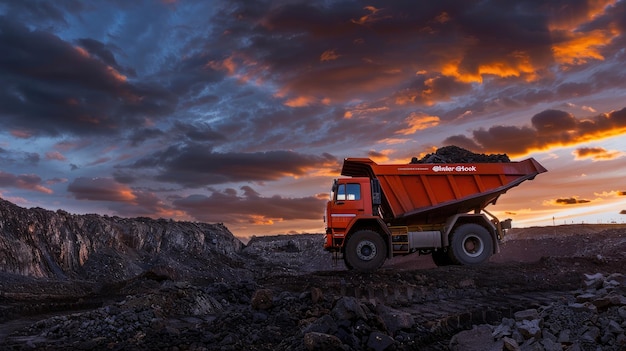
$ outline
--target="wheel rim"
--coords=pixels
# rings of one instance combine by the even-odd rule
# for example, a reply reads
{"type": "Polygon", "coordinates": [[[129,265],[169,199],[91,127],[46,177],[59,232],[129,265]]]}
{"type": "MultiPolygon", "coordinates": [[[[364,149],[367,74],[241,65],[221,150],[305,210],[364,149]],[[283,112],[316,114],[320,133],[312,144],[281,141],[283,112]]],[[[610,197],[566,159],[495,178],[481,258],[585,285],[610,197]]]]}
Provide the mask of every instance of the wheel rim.
{"type": "Polygon", "coordinates": [[[470,257],[478,257],[483,253],[484,249],[484,245],[480,237],[473,235],[469,235],[464,238],[463,244],[463,250],[466,255],[470,257]]]}
{"type": "Polygon", "coordinates": [[[368,240],[364,240],[359,242],[356,249],[357,255],[361,260],[367,261],[371,260],[375,257],[377,252],[376,245],[372,242],[368,240]]]}

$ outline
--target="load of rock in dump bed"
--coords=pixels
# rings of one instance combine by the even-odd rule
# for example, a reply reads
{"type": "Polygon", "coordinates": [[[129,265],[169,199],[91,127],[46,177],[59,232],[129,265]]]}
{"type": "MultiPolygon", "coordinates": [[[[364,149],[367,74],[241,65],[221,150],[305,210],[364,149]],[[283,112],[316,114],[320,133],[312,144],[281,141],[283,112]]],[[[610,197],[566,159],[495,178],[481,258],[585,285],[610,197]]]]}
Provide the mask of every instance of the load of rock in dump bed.
{"type": "Polygon", "coordinates": [[[419,163],[502,163],[511,162],[509,158],[506,154],[478,154],[457,146],[452,145],[439,148],[433,153],[428,154],[420,159],[413,157],[411,161],[412,164],[419,163]]]}

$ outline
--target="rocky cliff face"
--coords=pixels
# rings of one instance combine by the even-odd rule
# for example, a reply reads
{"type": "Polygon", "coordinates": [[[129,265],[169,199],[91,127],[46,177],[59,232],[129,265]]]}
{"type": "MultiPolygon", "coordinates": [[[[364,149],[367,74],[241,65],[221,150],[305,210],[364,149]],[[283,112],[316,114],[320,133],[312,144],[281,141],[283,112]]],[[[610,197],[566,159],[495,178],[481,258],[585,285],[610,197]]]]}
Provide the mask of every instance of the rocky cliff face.
{"type": "Polygon", "coordinates": [[[97,280],[101,282],[125,280],[148,272],[169,278],[182,279],[192,277],[196,279],[220,280],[238,274],[236,261],[240,260],[237,254],[244,245],[223,225],[143,218],[123,218],[94,215],[75,215],[59,210],[55,212],[38,208],[24,209],[0,198],[0,272],[41,278],[97,280]]]}

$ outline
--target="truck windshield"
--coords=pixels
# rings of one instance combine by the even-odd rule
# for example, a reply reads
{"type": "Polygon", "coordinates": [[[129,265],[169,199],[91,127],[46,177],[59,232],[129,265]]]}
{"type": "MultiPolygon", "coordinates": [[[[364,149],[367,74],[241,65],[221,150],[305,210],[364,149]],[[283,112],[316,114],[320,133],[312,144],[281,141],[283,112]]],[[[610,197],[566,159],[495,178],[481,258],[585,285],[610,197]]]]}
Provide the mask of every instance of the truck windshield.
{"type": "Polygon", "coordinates": [[[339,184],[337,187],[337,201],[352,200],[360,200],[360,195],[361,193],[360,188],[360,184],[356,183],[350,183],[346,184],[339,184]]]}

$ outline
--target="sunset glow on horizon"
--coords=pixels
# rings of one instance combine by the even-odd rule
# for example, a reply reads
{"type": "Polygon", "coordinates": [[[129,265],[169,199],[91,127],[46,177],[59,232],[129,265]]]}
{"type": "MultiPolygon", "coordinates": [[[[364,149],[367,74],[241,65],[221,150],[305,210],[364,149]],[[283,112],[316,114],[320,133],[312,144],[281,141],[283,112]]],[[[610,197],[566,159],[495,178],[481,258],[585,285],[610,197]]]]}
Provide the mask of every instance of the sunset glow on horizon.
{"type": "Polygon", "coordinates": [[[300,1],[140,1],[124,4],[106,1],[38,3],[0,0],[0,125],[0,197],[21,206],[126,217],[139,216],[225,224],[236,236],[324,232],[323,212],[333,178],[338,178],[345,157],[368,157],[378,163],[407,163],[448,144],[480,153],[506,154],[514,161],[535,157],[548,171],[511,189],[487,209],[501,219],[512,218],[513,227],[579,223],[624,223],[626,219],[626,69],[626,0],[524,1],[367,2],[353,1],[314,2],[300,1]]]}

